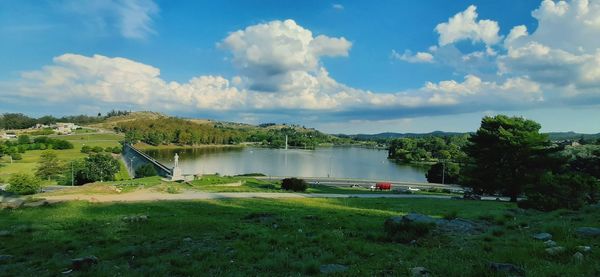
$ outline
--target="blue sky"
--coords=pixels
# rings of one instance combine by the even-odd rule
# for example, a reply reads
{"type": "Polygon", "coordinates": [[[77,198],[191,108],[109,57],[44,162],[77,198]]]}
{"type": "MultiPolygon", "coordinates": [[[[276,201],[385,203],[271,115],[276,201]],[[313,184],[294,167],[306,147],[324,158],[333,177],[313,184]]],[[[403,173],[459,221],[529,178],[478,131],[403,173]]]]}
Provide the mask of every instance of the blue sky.
{"type": "Polygon", "coordinates": [[[32,115],[93,114],[113,109],[152,110],[174,115],[256,123],[287,122],[312,126],[331,133],[465,131],[476,129],[482,116],[500,113],[524,116],[540,122],[546,131],[600,132],[600,40],[600,4],[598,0],[554,1],[378,1],[376,5],[363,1],[156,1],[149,0],[113,1],[19,1],[1,0],[0,8],[0,112],[21,112],[32,115]]]}

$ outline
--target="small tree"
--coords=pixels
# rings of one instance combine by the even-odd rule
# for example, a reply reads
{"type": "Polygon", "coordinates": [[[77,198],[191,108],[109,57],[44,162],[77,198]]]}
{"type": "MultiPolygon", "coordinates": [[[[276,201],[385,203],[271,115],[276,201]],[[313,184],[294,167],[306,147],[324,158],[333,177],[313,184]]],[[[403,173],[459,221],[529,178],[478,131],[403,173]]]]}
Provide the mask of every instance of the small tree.
{"type": "Polygon", "coordinates": [[[63,170],[63,167],[61,163],[58,159],[56,154],[54,151],[48,150],[41,153],[39,164],[36,172],[36,176],[43,179],[54,179],[58,178],[63,170]]]}
{"type": "Polygon", "coordinates": [[[458,164],[454,163],[448,163],[442,164],[444,163],[437,163],[431,166],[431,167],[426,174],[427,181],[431,183],[435,183],[456,184],[458,181],[460,168],[458,164]]]}
{"type": "Polygon", "coordinates": [[[22,135],[18,136],[18,144],[21,145],[30,144],[31,142],[30,137],[27,135],[22,135]]]}
{"type": "Polygon", "coordinates": [[[92,148],[90,146],[86,145],[82,146],[82,147],[80,151],[82,153],[88,154],[92,152],[92,148]]]}
{"type": "Polygon", "coordinates": [[[285,190],[291,190],[297,192],[301,191],[305,191],[308,187],[307,183],[302,179],[294,178],[286,178],[282,180],[281,188],[285,190]]]}
{"type": "Polygon", "coordinates": [[[158,174],[154,166],[150,164],[144,164],[136,169],[135,172],[135,177],[137,178],[141,178],[146,177],[155,176],[158,174]]]}
{"type": "Polygon", "coordinates": [[[9,186],[7,187],[7,191],[15,193],[24,195],[31,194],[35,194],[41,190],[41,180],[38,178],[30,174],[16,173],[11,176],[9,180],[9,186]]]}

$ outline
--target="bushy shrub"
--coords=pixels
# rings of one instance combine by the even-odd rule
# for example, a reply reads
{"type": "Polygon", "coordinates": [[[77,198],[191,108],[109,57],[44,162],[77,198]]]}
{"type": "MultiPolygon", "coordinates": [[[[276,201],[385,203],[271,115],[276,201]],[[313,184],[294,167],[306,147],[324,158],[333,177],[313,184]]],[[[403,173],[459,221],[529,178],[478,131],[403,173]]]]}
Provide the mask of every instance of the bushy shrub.
{"type": "Polygon", "coordinates": [[[155,168],[152,164],[144,164],[136,169],[135,172],[135,177],[137,178],[141,178],[146,177],[155,176],[158,174],[155,168]]]}
{"type": "Polygon", "coordinates": [[[434,227],[434,223],[416,222],[404,220],[399,220],[387,219],[384,224],[384,230],[388,239],[395,242],[408,243],[414,240],[424,237],[430,233],[434,227]]]}
{"type": "Polygon", "coordinates": [[[108,152],[112,152],[114,154],[121,154],[122,152],[122,147],[120,146],[114,146],[116,147],[112,147],[110,151],[106,151],[108,152]]]}
{"type": "Polygon", "coordinates": [[[11,156],[12,160],[20,160],[22,159],[22,155],[19,153],[12,153],[11,156]]]}
{"type": "Polygon", "coordinates": [[[573,209],[578,209],[587,204],[595,203],[599,200],[600,192],[600,185],[597,179],[586,174],[578,173],[559,174],[545,173],[536,184],[527,187],[525,193],[528,199],[518,202],[520,208],[531,208],[543,211],[550,211],[562,208],[573,209]]]}
{"type": "Polygon", "coordinates": [[[80,151],[82,153],[88,154],[92,152],[92,148],[90,146],[86,145],[82,146],[82,147],[80,151]]]}
{"type": "Polygon", "coordinates": [[[9,180],[9,186],[7,187],[7,191],[15,193],[24,195],[38,193],[41,189],[41,180],[33,175],[29,174],[16,173],[11,176],[9,180]]]}
{"type": "Polygon", "coordinates": [[[91,151],[95,153],[101,153],[105,150],[103,148],[99,146],[96,146],[92,148],[91,151]]]}
{"type": "Polygon", "coordinates": [[[286,178],[282,180],[281,188],[285,190],[291,190],[297,192],[301,191],[305,191],[307,189],[308,185],[303,179],[293,178],[286,178]]]}

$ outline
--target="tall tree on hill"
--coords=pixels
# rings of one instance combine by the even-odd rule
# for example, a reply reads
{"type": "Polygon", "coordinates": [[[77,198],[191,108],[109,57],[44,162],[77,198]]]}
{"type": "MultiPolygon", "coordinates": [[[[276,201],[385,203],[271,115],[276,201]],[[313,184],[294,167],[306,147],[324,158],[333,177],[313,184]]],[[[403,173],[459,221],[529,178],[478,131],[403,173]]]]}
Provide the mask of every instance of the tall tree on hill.
{"type": "Polygon", "coordinates": [[[54,179],[60,176],[63,170],[63,165],[58,159],[57,154],[53,151],[49,150],[41,153],[40,158],[39,164],[36,172],[36,176],[40,177],[42,179],[54,179]]]}
{"type": "Polygon", "coordinates": [[[510,117],[502,115],[491,117],[487,116],[482,119],[481,126],[475,134],[469,138],[469,144],[464,148],[469,159],[461,173],[461,184],[479,193],[499,193],[510,197],[511,201],[515,202],[527,184],[538,182],[544,172],[558,166],[559,162],[555,163],[550,155],[550,142],[547,136],[539,133],[541,126],[537,122],[518,117],[510,117]]]}

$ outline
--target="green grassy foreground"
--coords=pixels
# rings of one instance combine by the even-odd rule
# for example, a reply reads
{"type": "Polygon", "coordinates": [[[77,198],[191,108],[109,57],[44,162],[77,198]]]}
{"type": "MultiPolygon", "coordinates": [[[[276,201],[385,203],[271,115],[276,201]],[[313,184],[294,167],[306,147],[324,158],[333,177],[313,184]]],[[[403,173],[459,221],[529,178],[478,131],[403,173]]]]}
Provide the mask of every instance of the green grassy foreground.
{"type": "Polygon", "coordinates": [[[0,211],[0,230],[7,230],[10,234],[0,239],[0,255],[14,255],[11,260],[0,264],[0,276],[55,276],[70,268],[70,259],[90,255],[98,256],[100,263],[85,271],[71,273],[70,276],[152,276],[229,275],[290,276],[319,274],[319,265],[335,263],[350,266],[343,275],[358,276],[386,275],[391,276],[406,276],[410,267],[421,266],[428,268],[434,276],[494,276],[487,268],[487,262],[507,262],[522,266],[527,272],[527,276],[598,276],[600,272],[600,241],[575,237],[573,230],[580,226],[592,226],[600,220],[600,211],[589,208],[580,212],[560,211],[549,213],[512,213],[513,204],[493,202],[419,199],[348,199],[246,199],[182,202],[162,202],[119,204],[94,204],[79,202],[62,203],[45,207],[0,211]],[[413,246],[389,242],[385,239],[382,225],[386,218],[413,211],[439,217],[455,211],[459,217],[490,222],[489,230],[484,234],[469,236],[428,236],[413,246]],[[568,250],[559,256],[547,256],[542,243],[531,238],[531,233],[546,231],[554,234],[554,240],[568,250]],[[571,257],[578,245],[592,245],[592,253],[586,253],[584,261],[576,262],[571,257]],[[150,219],[140,222],[126,222],[123,217],[147,215],[150,219]]]}

